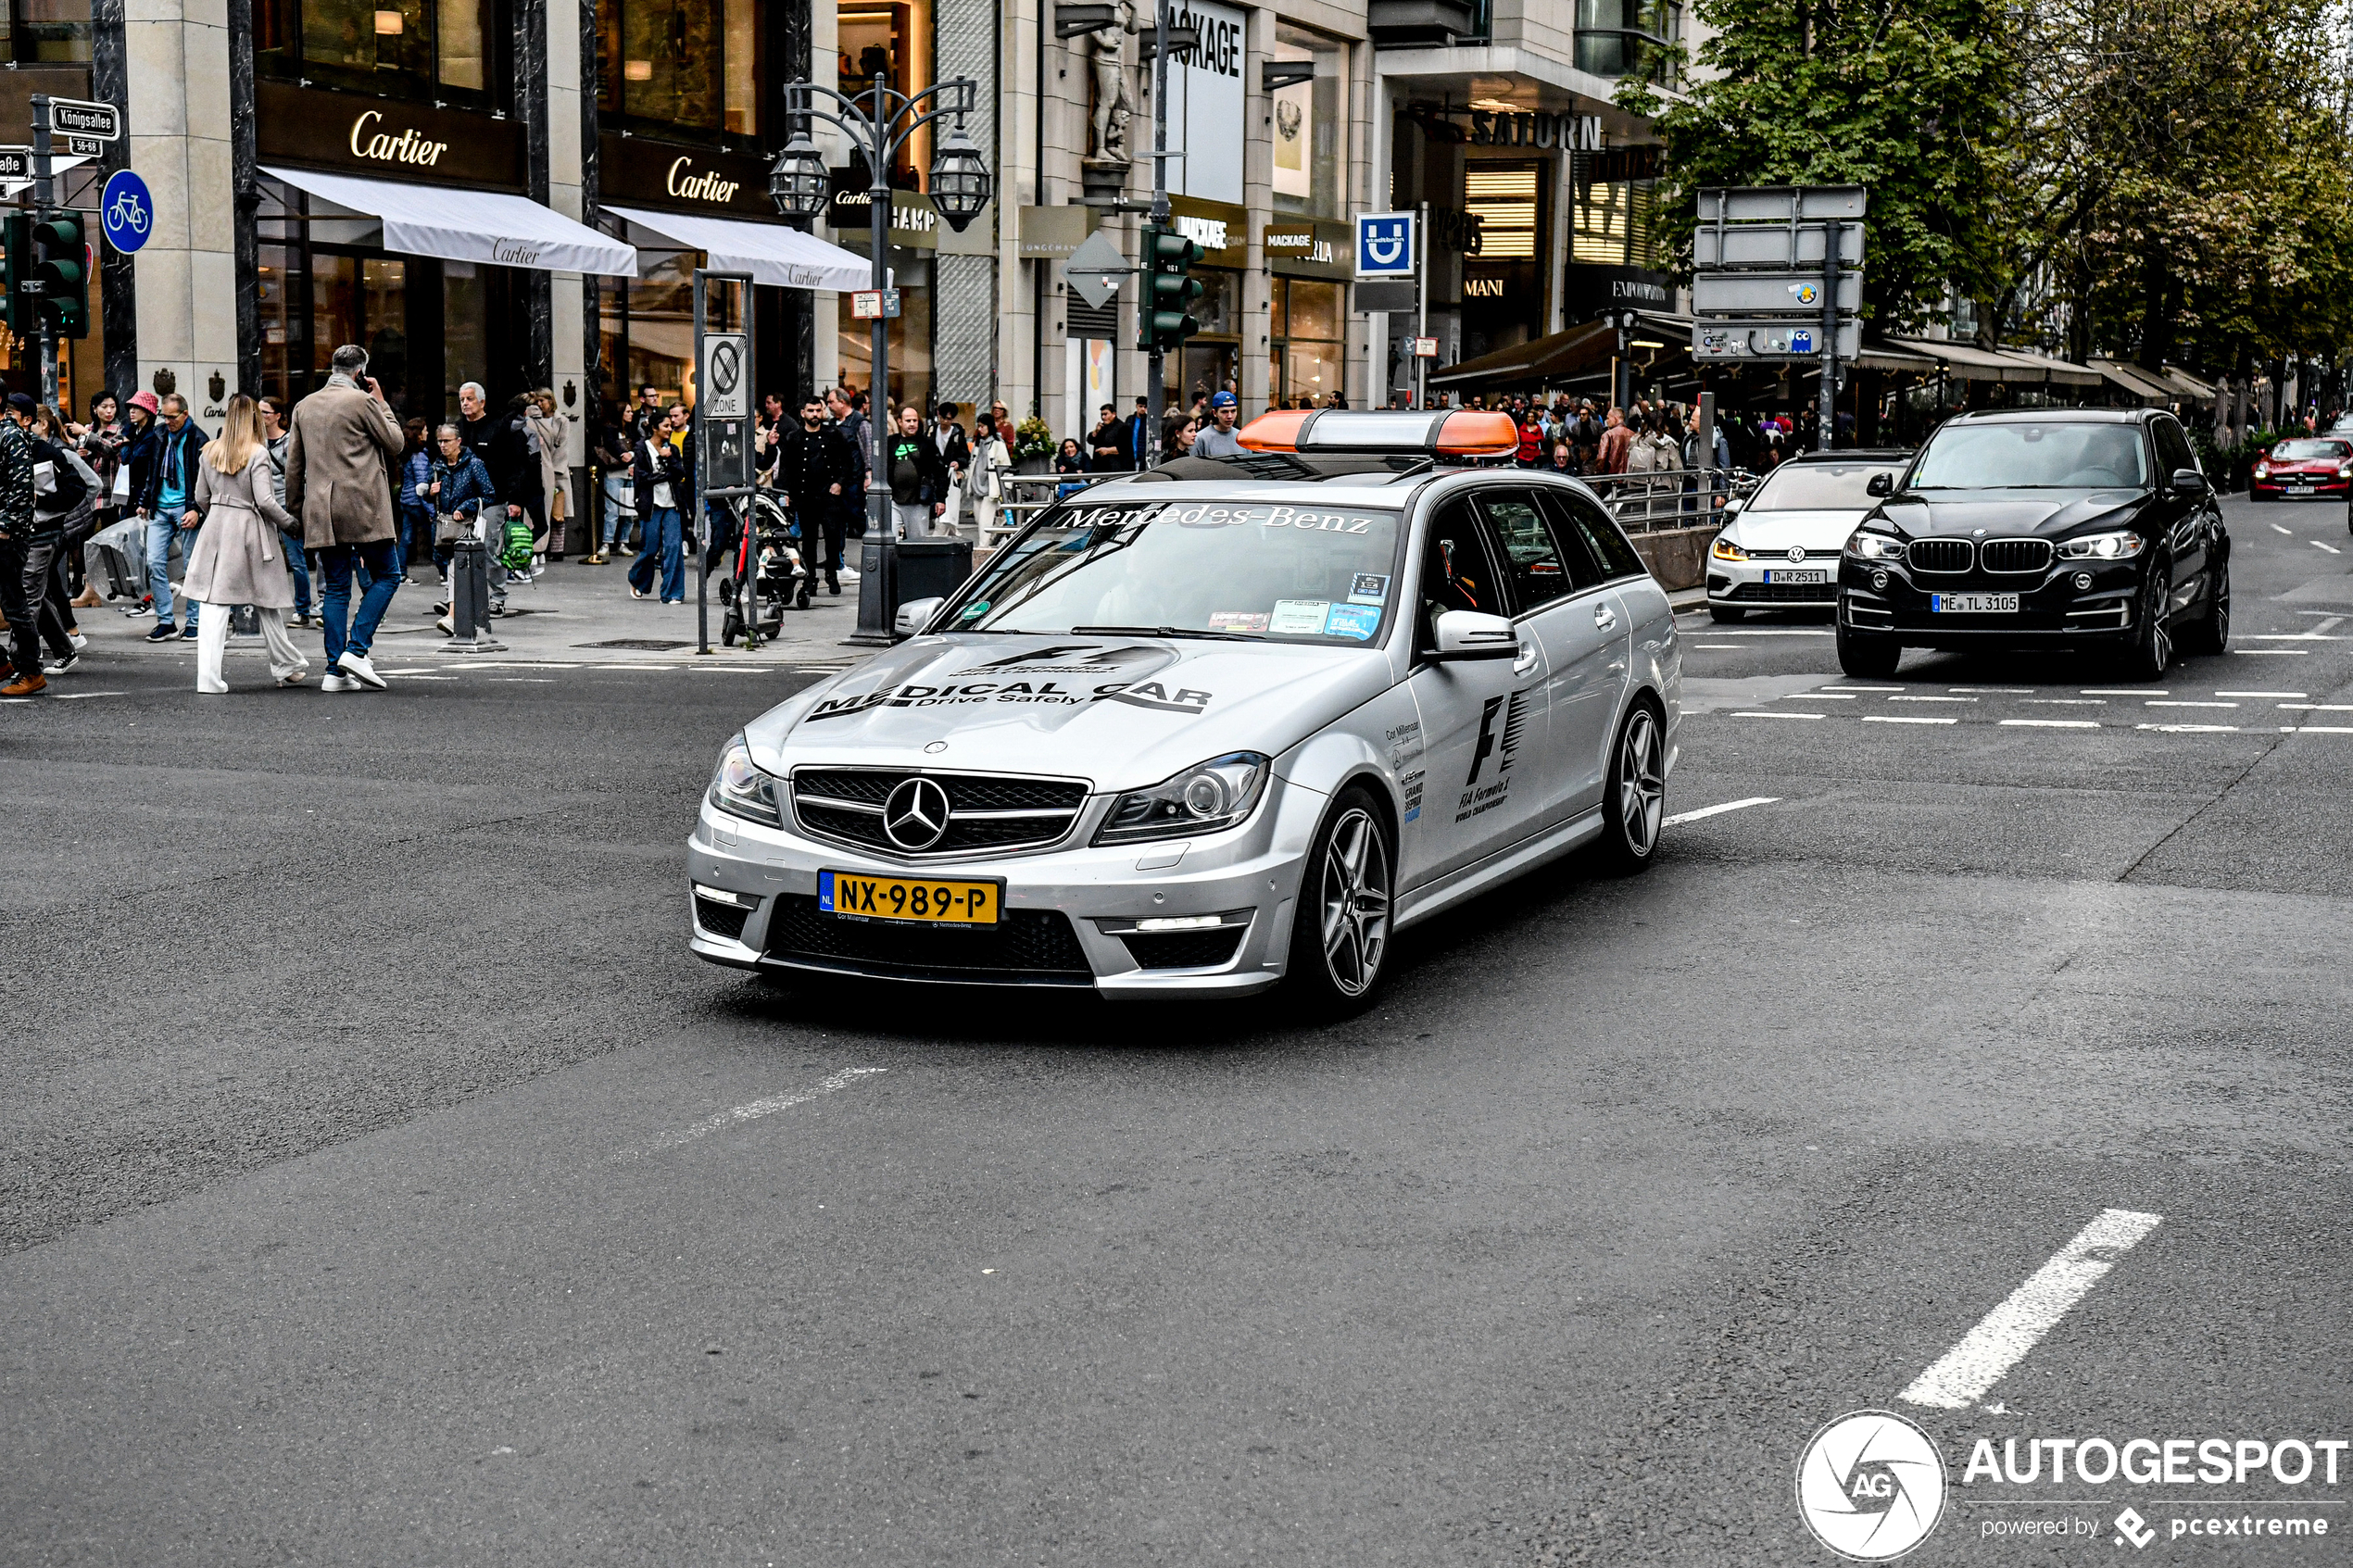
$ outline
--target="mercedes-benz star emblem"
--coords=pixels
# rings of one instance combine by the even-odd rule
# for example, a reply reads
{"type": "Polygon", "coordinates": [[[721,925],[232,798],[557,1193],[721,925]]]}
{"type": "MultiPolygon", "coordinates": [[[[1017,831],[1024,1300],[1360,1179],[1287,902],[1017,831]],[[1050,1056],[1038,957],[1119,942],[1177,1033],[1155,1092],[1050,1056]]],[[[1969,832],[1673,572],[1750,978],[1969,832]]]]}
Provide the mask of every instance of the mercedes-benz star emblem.
{"type": "Polygon", "coordinates": [[[1806,558],[1806,550],[1801,546],[1791,546],[1787,552],[1787,558],[1793,561],[1801,561],[1806,558]]]}
{"type": "Polygon", "coordinates": [[[883,811],[883,832],[896,847],[917,853],[934,847],[945,834],[949,825],[950,805],[945,789],[932,779],[919,776],[904,780],[886,799],[883,811]]]}

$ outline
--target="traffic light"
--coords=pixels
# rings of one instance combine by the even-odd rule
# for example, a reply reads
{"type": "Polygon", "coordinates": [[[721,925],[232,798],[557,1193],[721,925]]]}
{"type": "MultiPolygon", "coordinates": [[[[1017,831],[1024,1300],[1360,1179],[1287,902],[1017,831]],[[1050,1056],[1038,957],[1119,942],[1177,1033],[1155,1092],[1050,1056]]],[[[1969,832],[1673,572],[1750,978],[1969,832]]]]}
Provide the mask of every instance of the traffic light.
{"type": "Polygon", "coordinates": [[[1204,292],[1203,283],[1188,276],[1189,269],[1206,255],[1202,245],[1171,230],[1148,225],[1143,231],[1145,293],[1139,310],[1139,347],[1146,352],[1169,353],[1179,349],[1186,338],[1200,329],[1189,308],[1204,292]]]}
{"type": "Polygon", "coordinates": [[[11,332],[26,338],[37,334],[39,327],[38,295],[25,288],[31,276],[34,263],[31,215],[20,212],[7,213],[5,221],[5,257],[0,263],[5,274],[5,322],[11,332]]]}
{"type": "Polygon", "coordinates": [[[65,208],[50,212],[32,227],[33,277],[38,280],[43,307],[56,323],[60,336],[76,340],[86,337],[88,329],[88,282],[89,254],[82,214],[65,208]]]}

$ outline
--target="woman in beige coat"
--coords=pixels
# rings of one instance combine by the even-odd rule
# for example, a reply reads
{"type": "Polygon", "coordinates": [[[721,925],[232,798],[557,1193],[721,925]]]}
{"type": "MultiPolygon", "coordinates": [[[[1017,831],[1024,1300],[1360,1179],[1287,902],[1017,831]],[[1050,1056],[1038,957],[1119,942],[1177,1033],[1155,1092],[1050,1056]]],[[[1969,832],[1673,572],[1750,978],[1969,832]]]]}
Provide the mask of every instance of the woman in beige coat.
{"type": "Polygon", "coordinates": [[[201,695],[228,693],[221,668],[233,606],[250,603],[257,609],[277,685],[293,687],[306,677],[308,665],[285,631],[284,615],[296,602],[283,536],[299,527],[275,496],[267,445],[255,400],[242,393],[230,400],[221,433],[202,449],[187,518],[203,520],[187,564],[183,591],[191,601],[215,608],[215,613],[200,617],[196,688],[201,695]]]}
{"type": "Polygon", "coordinates": [[[547,534],[541,546],[542,553],[560,556],[564,553],[565,529],[572,513],[567,453],[569,420],[559,412],[555,392],[543,388],[532,394],[532,405],[538,412],[527,416],[527,422],[539,466],[547,534]]]}

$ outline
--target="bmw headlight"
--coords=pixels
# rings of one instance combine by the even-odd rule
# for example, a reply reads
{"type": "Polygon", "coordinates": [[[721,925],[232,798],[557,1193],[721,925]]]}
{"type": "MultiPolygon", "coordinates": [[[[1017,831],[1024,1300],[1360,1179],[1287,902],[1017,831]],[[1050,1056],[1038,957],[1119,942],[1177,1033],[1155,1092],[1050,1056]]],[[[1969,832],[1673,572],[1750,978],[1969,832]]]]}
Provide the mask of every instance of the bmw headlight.
{"type": "Polygon", "coordinates": [[[1709,555],[1716,559],[1733,562],[1745,561],[1751,558],[1750,553],[1734,542],[1727,533],[1718,535],[1711,546],[1709,555]]]}
{"type": "Polygon", "coordinates": [[[729,742],[720,759],[709,790],[709,799],[718,809],[766,826],[783,826],[779,778],[759,769],[753,761],[744,736],[739,734],[729,742]]]}
{"type": "Polygon", "coordinates": [[[1893,535],[1867,531],[1859,531],[1848,540],[1847,547],[1851,552],[1866,559],[1894,559],[1901,558],[1905,553],[1906,542],[1893,535]]]}
{"type": "Polygon", "coordinates": [[[2058,544],[2057,553],[2061,558],[2110,560],[2133,558],[2141,552],[2146,543],[2141,534],[2128,531],[2115,531],[2082,536],[2058,544]]]}
{"type": "Polygon", "coordinates": [[[1093,842],[1098,845],[1172,837],[1215,831],[1236,825],[1247,818],[1265,791],[1270,759],[1255,752],[1235,752],[1208,760],[1148,789],[1127,792],[1117,797],[1093,842]]]}

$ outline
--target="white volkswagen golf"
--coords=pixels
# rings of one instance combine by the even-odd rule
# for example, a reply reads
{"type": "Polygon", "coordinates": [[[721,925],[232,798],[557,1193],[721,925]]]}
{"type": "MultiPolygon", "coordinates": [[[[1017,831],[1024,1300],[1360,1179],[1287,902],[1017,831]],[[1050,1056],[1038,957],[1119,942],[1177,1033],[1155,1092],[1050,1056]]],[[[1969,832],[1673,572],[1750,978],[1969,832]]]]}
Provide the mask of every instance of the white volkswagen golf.
{"type": "Polygon", "coordinates": [[[1505,414],[1336,412],[1270,414],[1244,430],[1245,458],[1188,460],[1100,484],[1038,518],[952,597],[903,608],[905,641],[869,662],[797,695],[750,723],[724,747],[689,846],[694,952],[728,966],[950,983],[1089,987],[1111,998],[1252,994],[1288,981],[1314,1012],[1363,1005],[1379,983],[1395,933],[1582,845],[1617,870],[1640,870],[1655,853],[1679,721],[1680,651],[1667,599],[1607,512],[1581,484],[1550,474],[1477,465],[1516,443],[1505,414]]]}

